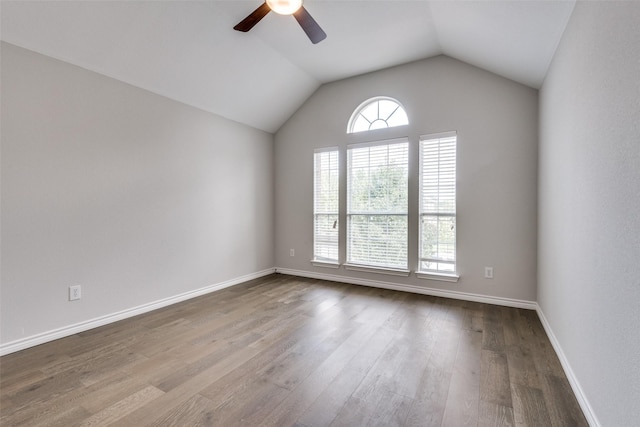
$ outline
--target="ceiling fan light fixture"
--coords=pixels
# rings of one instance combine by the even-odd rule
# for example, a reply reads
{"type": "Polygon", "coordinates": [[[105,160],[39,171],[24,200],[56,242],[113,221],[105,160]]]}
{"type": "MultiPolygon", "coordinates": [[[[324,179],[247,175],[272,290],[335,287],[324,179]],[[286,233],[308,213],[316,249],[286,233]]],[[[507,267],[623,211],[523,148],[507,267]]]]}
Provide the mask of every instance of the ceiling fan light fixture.
{"type": "Polygon", "coordinates": [[[302,6],[302,0],[265,0],[270,9],[275,12],[282,15],[291,15],[298,11],[302,6]]]}
{"type": "Polygon", "coordinates": [[[292,15],[301,27],[312,43],[316,44],[325,39],[327,35],[309,13],[302,4],[304,0],[266,0],[261,5],[233,28],[238,31],[245,32],[249,31],[271,11],[284,15],[292,15]]]}

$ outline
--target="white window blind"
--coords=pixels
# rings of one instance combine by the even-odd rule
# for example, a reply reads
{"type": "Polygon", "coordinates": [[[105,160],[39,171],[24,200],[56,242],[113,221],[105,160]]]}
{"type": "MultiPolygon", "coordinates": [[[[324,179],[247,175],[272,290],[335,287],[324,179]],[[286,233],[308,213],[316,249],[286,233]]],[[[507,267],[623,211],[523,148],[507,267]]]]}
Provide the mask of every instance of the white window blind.
{"type": "Polygon", "coordinates": [[[314,152],[314,261],[333,263],[338,263],[338,235],[339,229],[338,225],[339,205],[339,154],[337,148],[314,152]]]}
{"type": "Polygon", "coordinates": [[[407,219],[408,205],[408,139],[353,145],[348,147],[347,167],[348,171],[347,192],[347,262],[350,264],[380,268],[407,269],[408,264],[407,249],[408,223],[407,219]]]}
{"type": "Polygon", "coordinates": [[[454,132],[444,134],[425,136],[420,137],[420,228],[419,271],[424,272],[432,272],[450,274],[455,274],[456,270],[456,154],[457,136],[454,132]]]}

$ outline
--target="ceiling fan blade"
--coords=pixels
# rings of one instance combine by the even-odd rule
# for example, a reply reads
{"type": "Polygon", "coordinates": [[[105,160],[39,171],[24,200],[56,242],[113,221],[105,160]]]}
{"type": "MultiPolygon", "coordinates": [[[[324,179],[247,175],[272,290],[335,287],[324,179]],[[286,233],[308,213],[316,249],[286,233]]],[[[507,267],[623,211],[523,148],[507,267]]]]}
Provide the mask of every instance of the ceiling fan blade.
{"type": "Polygon", "coordinates": [[[265,2],[249,15],[239,23],[235,26],[233,28],[238,31],[247,32],[253,28],[262,18],[271,11],[270,7],[265,2]]]}
{"type": "Polygon", "coordinates": [[[325,39],[328,36],[326,34],[309,13],[302,5],[293,15],[309,38],[314,45],[321,41],[325,39]]]}

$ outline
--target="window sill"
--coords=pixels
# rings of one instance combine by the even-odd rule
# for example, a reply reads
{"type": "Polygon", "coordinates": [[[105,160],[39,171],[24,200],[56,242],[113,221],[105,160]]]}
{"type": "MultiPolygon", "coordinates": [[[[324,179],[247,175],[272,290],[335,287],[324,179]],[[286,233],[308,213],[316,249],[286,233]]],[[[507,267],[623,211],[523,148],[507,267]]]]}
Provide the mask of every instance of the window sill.
{"type": "Polygon", "coordinates": [[[340,267],[340,263],[328,262],[330,261],[311,260],[312,265],[319,267],[332,268],[336,269],[340,267]]]}
{"type": "Polygon", "coordinates": [[[410,273],[410,270],[386,268],[367,266],[352,264],[343,264],[347,270],[369,272],[374,273],[391,275],[408,277],[410,273]]]}
{"type": "Polygon", "coordinates": [[[452,282],[458,282],[460,276],[456,274],[450,274],[431,272],[421,272],[417,271],[416,276],[421,279],[426,279],[439,281],[452,282]]]}

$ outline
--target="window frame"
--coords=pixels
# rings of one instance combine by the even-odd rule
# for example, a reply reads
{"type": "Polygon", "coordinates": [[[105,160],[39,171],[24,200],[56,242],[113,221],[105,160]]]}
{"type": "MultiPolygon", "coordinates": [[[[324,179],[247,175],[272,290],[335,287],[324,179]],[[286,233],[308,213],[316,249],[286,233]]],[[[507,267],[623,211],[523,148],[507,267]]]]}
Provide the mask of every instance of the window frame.
{"type": "MultiPolygon", "coordinates": [[[[416,273],[417,277],[456,282],[459,278],[458,272],[457,241],[458,237],[457,228],[457,153],[458,137],[456,131],[451,131],[436,134],[422,135],[418,138],[419,150],[419,172],[418,176],[419,186],[418,220],[419,224],[418,243],[418,263],[416,273]],[[451,260],[440,257],[426,257],[423,253],[425,235],[423,230],[425,217],[431,217],[438,221],[442,218],[453,218],[453,256],[451,260]],[[425,204],[423,199],[425,192],[423,187],[426,179],[425,173],[430,173],[431,177],[436,175],[438,196],[437,207],[431,210],[425,209],[425,204]],[[435,143],[437,146],[438,156],[436,172],[432,170],[426,171],[424,148],[429,143],[435,143]],[[439,196],[440,190],[448,194],[449,204],[451,200],[451,191],[453,194],[453,209],[441,209],[439,196]],[[423,268],[423,262],[432,262],[453,265],[452,271],[437,268],[431,269],[423,268]],[[440,181],[452,180],[450,176],[446,178],[446,174],[452,171],[443,171],[443,163],[449,162],[449,167],[453,157],[453,181],[444,184],[440,181]],[[446,144],[451,144],[450,138],[454,138],[453,145],[453,156],[442,157],[441,150],[447,149],[446,144]]],[[[438,235],[436,244],[440,245],[440,236],[438,235]]],[[[437,228],[439,235],[441,229],[437,228]]]]}
{"type": "Polygon", "coordinates": [[[340,251],[339,247],[340,229],[340,151],[338,146],[314,149],[313,182],[313,255],[312,264],[318,266],[324,266],[338,268],[340,264],[340,251]],[[324,172],[331,174],[332,170],[336,173],[335,196],[336,211],[318,211],[318,174],[324,172]],[[328,251],[335,249],[336,255],[336,259],[324,256],[319,256],[318,245],[319,240],[318,229],[318,216],[335,216],[335,222],[333,227],[336,231],[335,244],[330,240],[323,240],[328,251]],[[318,157],[327,153],[330,155],[335,153],[336,157],[335,162],[335,168],[329,167],[329,170],[318,170],[318,157]]]}
{"type": "Polygon", "coordinates": [[[347,134],[354,134],[373,131],[379,129],[385,129],[405,126],[409,125],[408,115],[403,105],[397,100],[391,97],[385,96],[376,96],[361,103],[353,112],[348,122],[347,129],[347,134]],[[389,101],[396,104],[396,108],[385,118],[380,117],[379,105],[380,101],[389,101]],[[362,112],[376,102],[378,105],[378,111],[376,120],[370,121],[366,117],[362,112]],[[406,119],[406,123],[390,126],[389,126],[388,121],[396,112],[399,109],[406,119]],[[369,129],[357,130],[359,131],[353,130],[356,126],[358,119],[361,115],[365,120],[369,122],[369,129]],[[385,122],[387,126],[380,128],[371,128],[372,123],[380,120],[385,122]]]}
{"type": "MultiPolygon", "coordinates": [[[[408,276],[410,272],[409,267],[409,247],[408,243],[409,223],[409,194],[408,190],[409,180],[409,160],[410,142],[408,137],[366,142],[347,145],[346,156],[347,189],[346,194],[347,203],[346,210],[346,257],[345,268],[351,270],[364,271],[387,274],[408,276]],[[385,146],[389,147],[404,144],[405,157],[404,170],[404,196],[406,203],[403,210],[367,210],[360,211],[352,207],[352,190],[353,180],[352,153],[356,150],[385,146]],[[355,217],[370,217],[382,218],[388,218],[396,216],[405,217],[404,266],[389,264],[385,265],[372,262],[360,262],[353,257],[352,236],[352,229],[355,217]]],[[[369,163],[367,168],[369,172],[371,164],[369,163]]],[[[387,156],[386,161],[390,161],[387,156]]]]}

